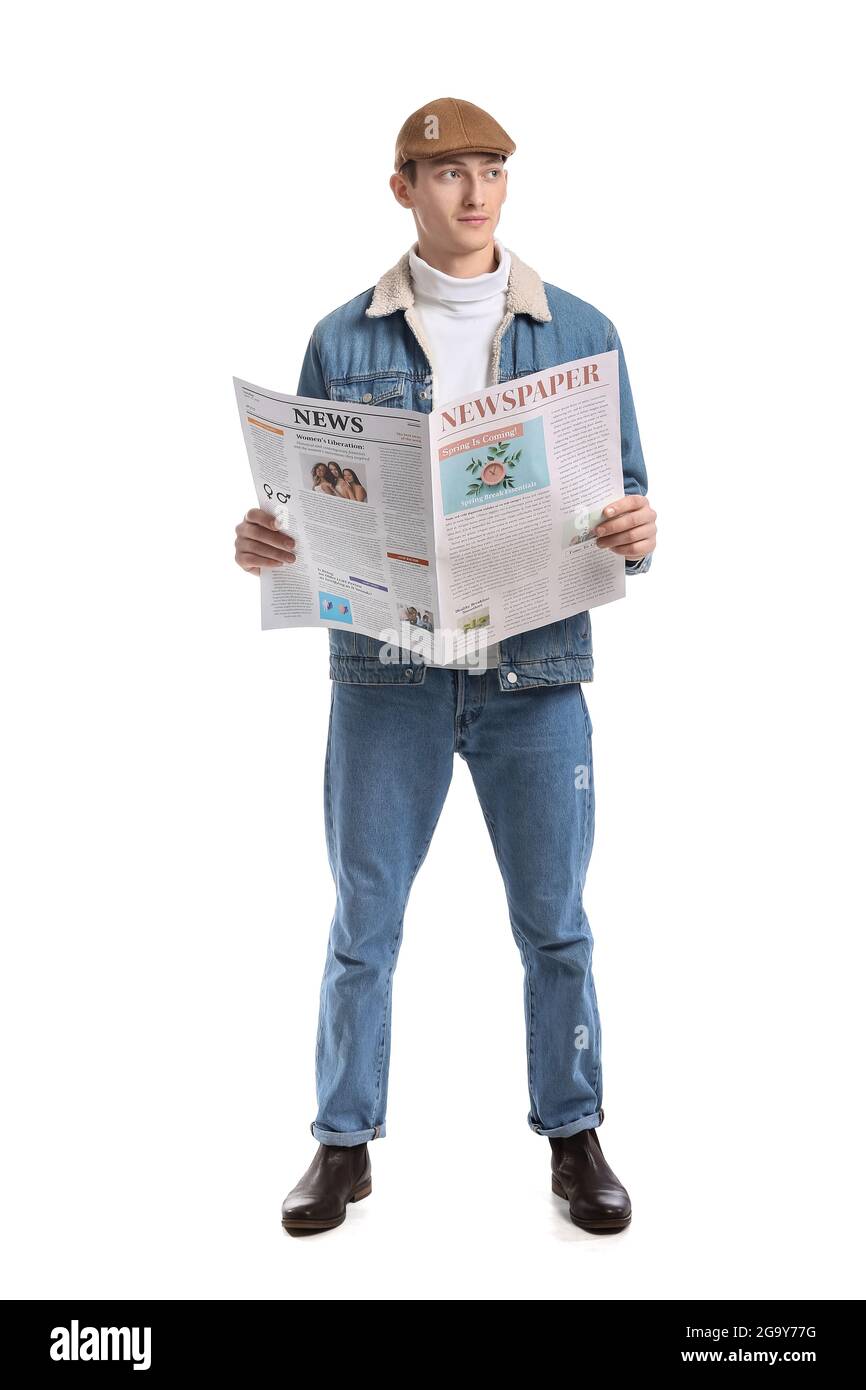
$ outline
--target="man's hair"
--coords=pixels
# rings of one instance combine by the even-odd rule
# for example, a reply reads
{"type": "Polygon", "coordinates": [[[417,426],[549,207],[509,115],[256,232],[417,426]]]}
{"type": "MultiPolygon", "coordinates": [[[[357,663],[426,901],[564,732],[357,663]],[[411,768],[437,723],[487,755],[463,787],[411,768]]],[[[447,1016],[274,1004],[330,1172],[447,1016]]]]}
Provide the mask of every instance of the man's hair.
{"type": "MultiPolygon", "coordinates": [[[[409,160],[401,166],[400,172],[414,188],[416,184],[417,180],[417,160],[409,160]]],[[[508,157],[500,154],[496,156],[500,159],[502,166],[508,157]]],[[[489,154],[493,155],[496,153],[490,150],[489,154]]]]}

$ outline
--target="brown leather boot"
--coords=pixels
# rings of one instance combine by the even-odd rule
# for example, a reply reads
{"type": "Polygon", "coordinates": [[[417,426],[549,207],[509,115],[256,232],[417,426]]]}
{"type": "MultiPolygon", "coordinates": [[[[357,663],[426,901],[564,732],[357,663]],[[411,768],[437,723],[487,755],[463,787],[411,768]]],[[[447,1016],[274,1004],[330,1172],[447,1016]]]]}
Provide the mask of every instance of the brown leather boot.
{"type": "Polygon", "coordinates": [[[316,1154],[304,1175],[284,1199],[282,1205],[282,1226],[292,1235],[314,1233],[336,1227],[345,1220],[347,1203],[357,1201],[369,1195],[372,1189],[371,1163],[366,1142],[358,1145],[344,1146],[320,1144],[316,1154]]]}
{"type": "Polygon", "coordinates": [[[551,1146],[552,1190],[556,1195],[568,1201],[571,1220],[585,1230],[600,1233],[618,1232],[625,1228],[631,1220],[631,1205],[628,1193],[605,1160],[595,1127],[567,1137],[548,1137],[551,1146]]]}

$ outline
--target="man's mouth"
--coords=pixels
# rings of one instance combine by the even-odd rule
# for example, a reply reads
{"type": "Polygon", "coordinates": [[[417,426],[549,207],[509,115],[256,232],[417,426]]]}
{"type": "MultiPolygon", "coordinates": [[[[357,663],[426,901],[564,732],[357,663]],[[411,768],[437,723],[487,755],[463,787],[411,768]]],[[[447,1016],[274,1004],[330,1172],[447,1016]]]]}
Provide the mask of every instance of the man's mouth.
{"type": "Polygon", "coordinates": [[[481,216],[462,217],[457,220],[470,225],[479,225],[489,219],[483,215],[481,216]]]}

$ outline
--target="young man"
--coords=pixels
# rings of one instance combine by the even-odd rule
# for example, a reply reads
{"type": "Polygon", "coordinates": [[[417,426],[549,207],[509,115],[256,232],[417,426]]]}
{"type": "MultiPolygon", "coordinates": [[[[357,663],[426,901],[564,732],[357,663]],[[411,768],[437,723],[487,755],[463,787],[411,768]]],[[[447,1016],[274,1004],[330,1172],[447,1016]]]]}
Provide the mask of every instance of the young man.
{"type": "MultiPolygon", "coordinates": [[[[572,1221],[591,1232],[620,1231],[631,1219],[630,1198],[603,1155],[596,1131],[603,1121],[600,1020],[591,966],[593,938],[582,901],[594,830],[591,721],[581,683],[594,677],[590,617],[587,611],[496,643],[486,666],[428,664],[406,650],[400,663],[382,658],[378,639],[329,628],[331,703],[324,792],[328,853],[337,893],[322,984],[316,1047],[317,1116],[310,1127],[319,1147],[308,1169],[282,1203],[282,1226],[295,1235],[340,1225],[348,1204],[371,1193],[370,1141],[385,1136],[390,1049],[392,983],[410,888],[428,850],[449,787],[455,750],[469,766],[506,889],[510,924],[523,964],[530,1128],[550,1141],[553,1192],[567,1201],[572,1221]],[[425,749],[422,759],[394,758],[395,740],[425,749]]],[[[646,498],[647,478],[625,362],[615,326],[592,305],[546,282],[494,237],[506,193],[505,161],[517,146],[491,115],[465,101],[445,97],[414,112],[399,131],[391,188],[398,202],[413,213],[418,240],[377,283],[318,322],[306,350],[297,394],[425,411],[465,393],[606,350],[618,349],[624,496],[609,507],[596,543],[624,557],[628,574],[646,572],[656,543],[656,514],[646,498]]],[[[249,572],[299,560],[294,540],[278,531],[270,514],[255,508],[236,529],[236,561],[249,572]]]]}

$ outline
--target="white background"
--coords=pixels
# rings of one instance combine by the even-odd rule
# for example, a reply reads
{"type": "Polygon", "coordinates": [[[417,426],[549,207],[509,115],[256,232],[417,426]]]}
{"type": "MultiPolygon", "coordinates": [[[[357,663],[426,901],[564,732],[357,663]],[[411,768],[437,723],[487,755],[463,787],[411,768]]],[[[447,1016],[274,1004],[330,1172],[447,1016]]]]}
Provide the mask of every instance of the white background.
{"type": "Polygon", "coordinates": [[[860,74],[849,6],[656,4],[486,9],[175,4],[31,5],[6,22],[1,63],[6,195],[3,309],[5,921],[2,981],[4,1280],[5,1297],[599,1299],[863,1297],[862,803],[863,327],[860,74]],[[585,688],[593,721],[598,823],[586,894],[604,1036],[604,1152],[633,1197],[632,1228],[610,1239],[583,1234],[550,1191],[548,1142],[528,1129],[521,969],[486,828],[463,761],[409,903],[395,989],[388,1137],[372,1145],[374,1191],[336,1232],[296,1241],[281,1231],[280,1203],[311,1160],[317,998],[333,904],[320,805],[330,689],[325,632],[260,632],[257,581],[234,566],[234,527],[254,501],[231,375],[293,393],[312,325],[379,277],[415,239],[414,223],[388,190],[396,132],[410,110],[446,94],[489,108],[517,142],[498,236],[546,279],[595,304],[618,325],[632,382],[660,536],[651,574],[629,578],[627,599],[594,615],[596,680],[585,688]]]}

